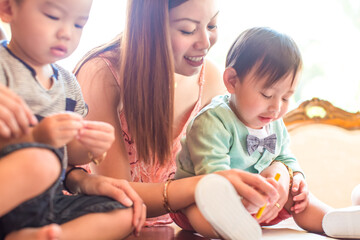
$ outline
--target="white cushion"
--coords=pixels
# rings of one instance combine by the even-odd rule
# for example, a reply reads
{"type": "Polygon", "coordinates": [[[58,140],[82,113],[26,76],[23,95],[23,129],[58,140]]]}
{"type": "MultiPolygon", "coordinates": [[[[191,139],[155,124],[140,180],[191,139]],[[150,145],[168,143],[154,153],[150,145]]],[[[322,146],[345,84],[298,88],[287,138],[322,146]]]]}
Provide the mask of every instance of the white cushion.
{"type": "Polygon", "coordinates": [[[315,123],[296,127],[290,131],[291,141],[290,148],[297,158],[306,175],[306,179],[310,191],[321,200],[333,207],[337,208],[351,206],[351,193],[354,187],[360,183],[360,130],[349,130],[331,125],[315,123]]]}

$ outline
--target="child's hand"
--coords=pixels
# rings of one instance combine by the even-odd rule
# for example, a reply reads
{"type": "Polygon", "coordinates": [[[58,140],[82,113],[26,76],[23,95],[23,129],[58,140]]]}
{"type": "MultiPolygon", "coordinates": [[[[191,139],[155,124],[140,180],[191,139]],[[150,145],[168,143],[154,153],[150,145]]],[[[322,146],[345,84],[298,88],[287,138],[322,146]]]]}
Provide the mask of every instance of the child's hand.
{"type": "Polygon", "coordinates": [[[103,155],[111,146],[115,139],[114,130],[113,126],[109,124],[104,122],[94,121],[83,121],[84,126],[79,132],[78,141],[86,148],[96,157],[103,155]]]}
{"type": "Polygon", "coordinates": [[[301,212],[308,206],[309,202],[309,197],[308,199],[309,192],[307,186],[307,184],[302,174],[300,173],[296,173],[294,174],[293,183],[291,189],[291,195],[293,196],[293,200],[294,204],[290,209],[292,211],[296,214],[300,213],[301,212]]]}
{"type": "Polygon", "coordinates": [[[5,138],[18,137],[29,132],[30,125],[37,125],[37,120],[25,102],[17,95],[5,86],[0,83],[0,137],[5,138]]]}
{"type": "Polygon", "coordinates": [[[55,114],[44,118],[33,130],[33,136],[35,141],[51,145],[57,148],[64,146],[72,140],[77,136],[79,131],[83,126],[82,120],[82,116],[73,112],[65,112],[63,113],[55,114]]]}

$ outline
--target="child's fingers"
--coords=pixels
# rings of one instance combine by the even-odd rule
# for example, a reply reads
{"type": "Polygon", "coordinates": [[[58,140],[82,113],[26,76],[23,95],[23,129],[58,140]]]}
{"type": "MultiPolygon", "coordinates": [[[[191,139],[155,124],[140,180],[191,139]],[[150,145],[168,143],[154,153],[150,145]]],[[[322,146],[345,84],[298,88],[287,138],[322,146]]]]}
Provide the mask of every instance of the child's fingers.
{"type": "Polygon", "coordinates": [[[84,127],[79,132],[79,137],[82,138],[87,139],[86,141],[92,142],[91,141],[100,142],[107,141],[105,142],[110,142],[114,141],[115,137],[114,132],[110,132],[100,131],[95,129],[91,129],[84,127]]]}
{"type": "Polygon", "coordinates": [[[305,200],[308,196],[307,193],[303,192],[293,197],[293,201],[296,202],[305,200]]]}
{"type": "Polygon", "coordinates": [[[18,103],[21,107],[20,111],[17,111],[16,116],[17,119],[19,123],[24,123],[20,125],[25,133],[28,129],[29,123],[32,125],[36,125],[38,122],[37,118],[34,115],[26,103],[19,97],[17,97],[17,101],[18,103]],[[25,128],[27,129],[24,129],[25,128]]]}
{"type": "Polygon", "coordinates": [[[96,154],[101,154],[109,149],[111,145],[114,141],[115,140],[115,136],[113,131],[108,132],[95,130],[93,129],[86,128],[82,128],[79,132],[78,139],[78,141],[89,149],[93,154],[98,155],[96,154]]]}
{"type": "Polygon", "coordinates": [[[94,135],[84,134],[84,132],[88,132],[87,130],[81,129],[78,136],[78,141],[88,149],[94,154],[96,155],[101,154],[108,150],[113,142],[114,141],[114,137],[113,136],[105,135],[102,133],[96,134],[94,135]],[[100,136],[100,135],[104,135],[105,136],[100,136]]]}
{"type": "Polygon", "coordinates": [[[10,112],[14,116],[18,123],[21,129],[25,132],[27,132],[29,126],[29,122],[32,126],[37,124],[37,120],[28,106],[22,99],[22,98],[5,86],[0,84],[0,102],[3,108],[10,112]]]}
{"type": "Polygon", "coordinates": [[[78,130],[82,128],[83,128],[83,126],[82,117],[78,114],[70,112],[64,112],[66,113],[62,113],[51,115],[45,118],[51,128],[60,131],[69,131],[78,130]]]}
{"type": "Polygon", "coordinates": [[[295,206],[292,206],[290,210],[296,214],[300,213],[301,212],[305,209],[307,205],[307,201],[299,201],[301,202],[297,202],[293,205],[295,206]]]}
{"type": "Polygon", "coordinates": [[[20,127],[16,121],[15,118],[11,117],[5,117],[7,111],[5,109],[3,112],[0,105],[0,113],[2,117],[0,120],[0,130],[1,136],[7,138],[11,137],[11,135],[16,136],[20,135],[21,131],[20,127]]]}
{"type": "Polygon", "coordinates": [[[48,119],[50,117],[58,121],[83,121],[83,119],[81,115],[75,112],[66,111],[66,112],[57,113],[49,116],[48,115],[48,119]]]}
{"type": "Polygon", "coordinates": [[[293,192],[297,192],[299,190],[301,182],[301,179],[297,178],[293,178],[293,182],[291,187],[291,191],[293,192]]]}
{"type": "Polygon", "coordinates": [[[97,130],[97,131],[101,132],[105,132],[110,133],[114,132],[114,130],[113,126],[105,122],[93,121],[84,120],[84,128],[89,129],[97,130]]]}
{"type": "Polygon", "coordinates": [[[1,99],[2,101],[0,104],[0,116],[2,123],[2,128],[5,133],[9,132],[10,130],[10,134],[6,134],[9,138],[12,134],[14,136],[18,136],[22,133],[24,133],[28,132],[29,126],[31,122],[32,117],[29,119],[27,115],[25,106],[22,106],[8,99],[1,99]]]}
{"type": "Polygon", "coordinates": [[[0,136],[5,138],[9,138],[11,135],[11,131],[7,124],[5,124],[1,119],[0,122],[0,136]]]}
{"type": "Polygon", "coordinates": [[[80,121],[66,120],[67,121],[62,121],[62,122],[58,124],[58,130],[63,131],[76,131],[77,135],[78,133],[78,132],[83,126],[81,122],[80,121]]]}

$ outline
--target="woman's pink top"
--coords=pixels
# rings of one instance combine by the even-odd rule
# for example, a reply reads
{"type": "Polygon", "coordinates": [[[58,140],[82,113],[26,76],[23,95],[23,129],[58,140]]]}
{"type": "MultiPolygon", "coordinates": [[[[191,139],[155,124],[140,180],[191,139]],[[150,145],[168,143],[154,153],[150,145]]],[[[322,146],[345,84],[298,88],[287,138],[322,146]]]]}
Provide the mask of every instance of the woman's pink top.
{"type": "MultiPolygon", "coordinates": [[[[176,156],[181,148],[180,140],[186,133],[186,128],[190,120],[198,113],[201,108],[201,99],[204,82],[204,67],[203,65],[199,79],[199,92],[197,101],[187,118],[182,122],[182,129],[179,135],[174,139],[171,156],[172,160],[165,165],[161,166],[155,159],[155,164],[147,164],[137,159],[136,147],[129,133],[125,116],[123,111],[119,109],[118,115],[122,128],[122,135],[123,135],[127,151],[131,169],[131,175],[132,181],[137,182],[156,183],[161,182],[165,182],[167,179],[172,178],[176,170],[176,156]]],[[[167,224],[171,223],[172,221],[168,214],[163,215],[163,216],[147,219],[146,224],[148,226],[167,224]]],[[[119,78],[115,69],[111,62],[103,55],[99,55],[105,62],[111,71],[118,84],[119,84],[119,78]]]]}

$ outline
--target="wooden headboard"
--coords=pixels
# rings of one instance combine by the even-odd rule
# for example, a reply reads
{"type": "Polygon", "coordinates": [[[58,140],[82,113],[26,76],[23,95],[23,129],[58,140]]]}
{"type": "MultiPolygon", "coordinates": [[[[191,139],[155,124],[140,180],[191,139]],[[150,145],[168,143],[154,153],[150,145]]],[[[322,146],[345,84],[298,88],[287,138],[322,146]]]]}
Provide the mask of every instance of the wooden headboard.
{"type": "Polygon", "coordinates": [[[351,192],[354,187],[360,183],[360,113],[350,113],[334,106],[330,102],[316,98],[302,103],[298,108],[290,112],[283,118],[289,132],[291,139],[290,147],[303,169],[311,192],[321,200],[334,207],[345,207],[351,205],[351,192]]]}

